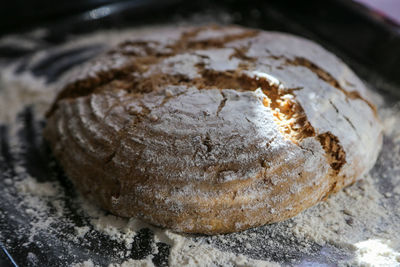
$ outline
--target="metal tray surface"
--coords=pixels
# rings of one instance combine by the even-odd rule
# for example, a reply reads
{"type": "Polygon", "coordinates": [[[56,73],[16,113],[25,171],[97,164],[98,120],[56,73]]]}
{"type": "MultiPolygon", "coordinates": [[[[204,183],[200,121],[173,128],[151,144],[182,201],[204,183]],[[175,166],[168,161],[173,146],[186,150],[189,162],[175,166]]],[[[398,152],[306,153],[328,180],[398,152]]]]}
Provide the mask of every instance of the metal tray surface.
{"type": "MultiPolygon", "coordinates": [[[[146,228],[139,231],[129,250],[124,246],[100,232],[93,231],[91,235],[85,237],[85,242],[72,242],[67,236],[74,233],[76,226],[91,226],[87,217],[80,211],[74,189],[52,156],[41,134],[45,122],[38,119],[32,109],[28,105],[16,118],[21,127],[18,132],[11,132],[7,124],[0,125],[0,244],[4,254],[0,256],[0,266],[69,266],[75,262],[92,259],[95,264],[106,266],[112,262],[122,262],[128,258],[143,259],[151,254],[153,263],[157,266],[168,266],[168,258],[170,246],[162,242],[155,242],[153,232],[146,228]],[[34,177],[40,182],[59,181],[63,193],[58,200],[64,203],[65,211],[63,215],[49,225],[48,231],[35,236],[33,242],[28,242],[32,226],[29,210],[21,206],[21,196],[15,188],[7,182],[10,178],[17,181],[27,175],[34,177]],[[19,148],[11,147],[10,139],[18,140],[19,148]],[[19,173],[17,166],[24,166],[26,173],[19,173]]],[[[147,19],[139,22],[131,18],[120,19],[116,25],[140,25],[153,23],[174,22],[187,19],[195,14],[210,17],[214,17],[215,21],[223,20],[224,14],[230,14],[236,23],[268,30],[280,30],[302,35],[317,41],[337,53],[377,92],[383,96],[385,105],[397,109],[400,102],[399,91],[395,81],[387,79],[393,74],[387,72],[387,76],[373,70],[369,64],[363,64],[362,54],[352,55],[350,51],[342,49],[323,35],[306,27],[311,21],[299,21],[289,15],[294,11],[284,12],[283,6],[248,6],[241,2],[229,5],[224,1],[219,4],[209,4],[207,8],[200,4],[173,10],[168,18],[159,18],[149,19],[149,12],[141,12],[147,19]]],[[[40,37],[33,37],[25,33],[18,35],[21,39],[35,44],[29,47],[0,46],[0,64],[8,64],[13,61],[19,66],[16,71],[22,73],[30,72],[33,77],[45,79],[48,84],[54,82],[68,69],[89,59],[104,50],[105,45],[97,42],[88,44],[79,48],[66,50],[59,47],[77,24],[84,28],[86,20],[75,16],[74,19],[48,28],[48,34],[40,37]],[[47,57],[34,65],[29,64],[33,56],[43,50],[52,51],[47,57]]],[[[319,245],[313,242],[307,253],[302,253],[300,249],[302,240],[291,238],[276,231],[276,224],[246,230],[246,234],[255,234],[260,238],[252,238],[251,249],[245,247],[234,235],[225,237],[231,244],[221,243],[208,236],[193,235],[191,238],[209,243],[221,250],[243,254],[255,259],[264,259],[277,262],[286,266],[335,266],[338,261],[351,260],[355,253],[334,244],[319,245]],[[267,237],[274,240],[270,243],[265,242],[267,237]]],[[[399,162],[400,152],[396,148],[400,140],[390,136],[385,136],[382,152],[371,174],[378,186],[379,191],[389,196],[394,185],[386,177],[400,176],[399,162]]],[[[112,27],[112,11],[104,23],[96,26],[90,24],[84,31],[90,31],[99,27],[112,27]]],[[[396,210],[396,199],[389,197],[382,202],[382,208],[396,210]]],[[[399,214],[393,214],[395,220],[400,223],[399,214]]],[[[318,27],[329,30],[329,25],[325,24],[318,27]]],[[[290,224],[288,219],[283,225],[290,224]]],[[[385,49],[382,43],[379,49],[385,49]]],[[[120,18],[116,10],[116,16],[120,18]]]]}

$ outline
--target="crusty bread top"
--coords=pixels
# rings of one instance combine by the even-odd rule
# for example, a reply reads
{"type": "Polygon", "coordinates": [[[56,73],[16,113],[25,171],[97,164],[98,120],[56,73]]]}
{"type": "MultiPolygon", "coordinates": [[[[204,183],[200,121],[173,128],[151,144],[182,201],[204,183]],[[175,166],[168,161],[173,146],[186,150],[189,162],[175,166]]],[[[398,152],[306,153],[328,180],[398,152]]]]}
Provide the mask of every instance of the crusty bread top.
{"type": "MultiPolygon", "coordinates": [[[[116,191],[125,186],[137,196],[142,192],[172,203],[170,208],[179,213],[179,202],[211,208],[207,203],[208,199],[222,194],[228,184],[231,192],[225,203],[232,201],[232,193],[238,203],[255,205],[250,199],[270,198],[259,203],[275,211],[272,202],[284,202],[290,194],[298,194],[313,187],[318,188],[317,192],[307,191],[312,203],[351,183],[374,165],[381,143],[381,127],[366,88],[351,70],[336,57],[311,41],[285,34],[252,30],[235,26],[225,27],[210,26],[198,28],[166,28],[127,41],[83,67],[60,93],[47,117],[58,127],[49,130],[48,138],[51,143],[63,146],[57,153],[71,153],[67,158],[78,158],[95,166],[111,166],[101,174],[110,180],[117,179],[116,191]],[[267,176],[271,187],[290,183],[288,191],[283,191],[272,199],[267,190],[253,185],[254,180],[267,176]],[[295,178],[304,172],[313,174],[306,184],[298,183],[295,178]],[[167,193],[162,190],[166,185],[170,186],[167,193]]],[[[115,192],[112,205],[118,206],[120,192],[115,192]]]]}

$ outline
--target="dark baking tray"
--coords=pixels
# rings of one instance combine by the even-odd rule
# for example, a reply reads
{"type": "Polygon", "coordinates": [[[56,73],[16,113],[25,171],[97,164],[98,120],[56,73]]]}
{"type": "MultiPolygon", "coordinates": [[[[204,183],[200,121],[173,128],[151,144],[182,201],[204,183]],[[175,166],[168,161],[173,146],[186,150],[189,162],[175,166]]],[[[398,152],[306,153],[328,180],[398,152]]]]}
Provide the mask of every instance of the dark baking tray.
{"type": "MultiPolygon", "coordinates": [[[[285,31],[310,38],[320,43],[340,56],[365,80],[392,102],[400,101],[400,46],[399,27],[371,15],[369,10],[350,1],[259,1],[253,0],[239,1],[180,1],[150,1],[72,1],[69,5],[59,6],[49,1],[38,1],[47,8],[38,12],[20,11],[16,3],[21,5],[21,1],[5,4],[9,11],[8,16],[1,16],[7,22],[1,23],[0,34],[18,33],[24,36],[23,32],[39,27],[48,29],[48,34],[38,39],[29,39],[37,44],[35,50],[14,46],[0,46],[0,57],[4,60],[21,62],[38,49],[52,49],[63,42],[69,34],[78,34],[102,28],[117,28],[135,25],[170,22],[189,17],[195,13],[206,13],[211,16],[223,12],[232,14],[234,23],[269,30],[285,31]],[[99,17],[87,16],[92,12],[105,7],[110,11],[99,17]],[[24,14],[19,20],[10,22],[9,19],[17,14],[24,14]]],[[[36,242],[27,246],[20,246],[25,240],[16,237],[13,231],[19,227],[30,227],[23,213],[15,208],[15,197],[6,197],[4,179],[15,176],[14,169],[15,162],[23,163],[30,175],[43,181],[60,180],[68,197],[74,197],[75,193],[62,171],[57,165],[49,166],[48,161],[54,161],[48,148],[41,138],[41,129],[44,123],[36,120],[31,110],[28,106],[18,119],[23,122],[23,127],[18,134],[19,141],[24,144],[23,151],[17,155],[10,152],[9,145],[9,133],[6,125],[0,125],[0,152],[3,159],[0,163],[0,213],[8,215],[0,218],[0,228],[3,238],[12,240],[5,246],[1,242],[0,267],[16,264],[23,266],[68,266],[71,262],[92,258],[95,263],[105,265],[116,260],[116,256],[109,252],[110,247],[125,249],[102,234],[92,237],[91,245],[67,244],[62,235],[50,234],[38,237],[36,242]],[[28,252],[32,252],[37,256],[34,260],[28,257],[28,252]]],[[[287,250],[255,251],[253,257],[260,258],[264,255],[272,260],[289,265],[335,265],[335,261],[346,257],[333,247],[313,245],[314,256],[306,256],[296,251],[297,243],[287,243],[287,250]]],[[[86,60],[103,50],[101,46],[88,46],[75,50],[50,53],[47,59],[31,67],[32,74],[38,77],[43,77],[49,82],[56,80],[67,69],[86,60]],[[62,64],[52,64],[66,58],[62,64]]],[[[135,239],[130,258],[141,259],[151,254],[152,232],[143,228],[135,239]]],[[[155,266],[166,266],[168,261],[169,246],[163,243],[157,243],[158,252],[153,259],[155,266]]],[[[72,202],[68,209],[69,218],[78,225],[84,224],[84,220],[76,212],[76,208],[72,202]]],[[[288,241],[278,235],[275,239],[284,243],[288,241]]],[[[268,231],[268,226],[250,231],[268,231]]],[[[27,71],[23,63],[17,71],[27,71]]],[[[242,252],[240,247],[232,247],[232,251],[242,252]]],[[[72,229],[59,229],[68,232],[72,229]]]]}

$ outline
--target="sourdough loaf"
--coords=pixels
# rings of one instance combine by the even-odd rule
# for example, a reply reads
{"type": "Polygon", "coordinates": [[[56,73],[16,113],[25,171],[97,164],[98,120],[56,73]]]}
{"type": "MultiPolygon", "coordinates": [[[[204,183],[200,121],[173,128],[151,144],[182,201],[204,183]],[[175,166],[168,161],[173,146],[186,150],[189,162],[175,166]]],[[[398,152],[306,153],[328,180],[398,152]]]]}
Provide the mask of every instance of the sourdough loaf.
{"type": "Polygon", "coordinates": [[[44,134],[59,162],[80,192],[114,214],[126,217],[137,217],[153,224],[182,232],[213,234],[232,232],[287,219],[326,198],[331,194],[350,184],[370,170],[376,160],[382,141],[381,125],[366,88],[360,80],[341,60],[318,45],[308,40],[283,33],[261,31],[234,26],[207,26],[203,27],[161,28],[124,42],[83,66],[59,94],[48,114],[48,119],[44,134]]]}

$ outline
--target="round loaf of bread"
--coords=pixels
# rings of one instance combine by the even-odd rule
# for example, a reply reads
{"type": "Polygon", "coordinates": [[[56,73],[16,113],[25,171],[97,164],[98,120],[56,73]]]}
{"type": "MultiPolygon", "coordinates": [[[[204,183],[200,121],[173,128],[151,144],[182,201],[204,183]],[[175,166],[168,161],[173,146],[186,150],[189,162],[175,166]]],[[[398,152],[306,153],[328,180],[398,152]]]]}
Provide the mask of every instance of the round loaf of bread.
{"type": "Polygon", "coordinates": [[[208,26],[204,27],[160,28],[135,36],[84,65],[58,95],[50,111],[44,134],[55,156],[80,192],[114,214],[126,217],[136,217],[158,226],[167,227],[179,232],[214,234],[232,232],[287,219],[322,200],[332,193],[353,183],[373,166],[382,144],[381,125],[366,88],[360,80],[341,60],[318,45],[308,40],[283,33],[261,31],[235,26],[208,26]]]}

